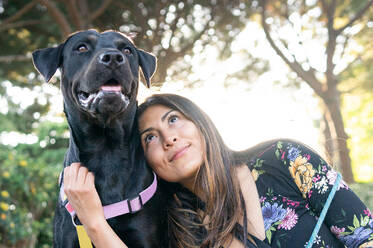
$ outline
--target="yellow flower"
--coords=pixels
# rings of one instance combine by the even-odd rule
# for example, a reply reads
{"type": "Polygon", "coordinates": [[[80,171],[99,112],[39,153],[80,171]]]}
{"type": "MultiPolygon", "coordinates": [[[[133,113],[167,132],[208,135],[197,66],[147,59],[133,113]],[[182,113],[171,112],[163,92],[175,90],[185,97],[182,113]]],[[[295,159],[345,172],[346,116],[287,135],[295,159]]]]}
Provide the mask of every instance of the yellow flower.
{"type": "Polygon", "coordinates": [[[28,164],[26,160],[21,160],[19,163],[19,165],[23,167],[27,166],[27,164],[28,164]]]}
{"type": "Polygon", "coordinates": [[[16,227],[15,226],[15,225],[12,221],[10,224],[11,229],[12,228],[16,227]]]}
{"type": "Polygon", "coordinates": [[[258,181],[257,180],[259,176],[259,174],[257,170],[255,169],[254,168],[251,172],[252,175],[254,179],[254,181],[258,181]]]}
{"type": "Polygon", "coordinates": [[[1,191],[1,196],[5,197],[9,197],[9,193],[8,192],[4,190],[5,191],[1,191]]]}
{"type": "Polygon", "coordinates": [[[36,193],[36,189],[33,183],[32,185],[31,183],[30,187],[32,194],[35,194],[36,193]]]}
{"type": "Polygon", "coordinates": [[[1,202],[0,203],[0,207],[2,210],[7,211],[9,209],[9,205],[7,203],[1,202]]]}
{"type": "Polygon", "coordinates": [[[306,198],[306,196],[309,191],[312,187],[312,183],[313,183],[312,179],[315,173],[312,164],[308,163],[308,162],[307,158],[299,156],[295,159],[295,161],[290,162],[291,167],[289,167],[289,170],[291,175],[294,179],[296,184],[302,193],[303,197],[306,198]]]}
{"type": "Polygon", "coordinates": [[[10,177],[10,173],[6,171],[4,172],[3,173],[3,177],[5,178],[9,178],[10,177]]]}
{"type": "Polygon", "coordinates": [[[3,213],[2,213],[0,218],[3,220],[5,220],[6,219],[6,215],[3,213]]]}

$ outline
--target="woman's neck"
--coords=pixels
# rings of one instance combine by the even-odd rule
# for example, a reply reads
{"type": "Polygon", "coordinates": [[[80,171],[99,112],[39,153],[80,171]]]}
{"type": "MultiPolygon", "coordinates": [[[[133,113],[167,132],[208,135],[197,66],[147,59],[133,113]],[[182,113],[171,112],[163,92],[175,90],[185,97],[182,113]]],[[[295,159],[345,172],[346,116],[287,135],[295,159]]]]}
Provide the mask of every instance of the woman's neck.
{"type": "Polygon", "coordinates": [[[196,178],[192,177],[194,178],[189,178],[184,180],[180,182],[179,183],[184,187],[194,194],[195,195],[201,200],[203,201],[206,200],[203,193],[202,189],[199,187],[197,187],[196,180],[196,178]]]}

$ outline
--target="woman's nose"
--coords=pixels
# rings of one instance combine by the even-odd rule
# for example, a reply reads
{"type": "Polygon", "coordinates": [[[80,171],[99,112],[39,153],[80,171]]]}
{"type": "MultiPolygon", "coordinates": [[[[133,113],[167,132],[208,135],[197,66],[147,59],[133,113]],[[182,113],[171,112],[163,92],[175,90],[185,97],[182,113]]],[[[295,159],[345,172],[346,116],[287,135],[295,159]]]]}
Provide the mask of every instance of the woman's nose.
{"type": "Polygon", "coordinates": [[[164,143],[165,148],[168,148],[174,145],[177,141],[178,140],[176,136],[174,135],[170,135],[166,137],[165,136],[164,143]]]}

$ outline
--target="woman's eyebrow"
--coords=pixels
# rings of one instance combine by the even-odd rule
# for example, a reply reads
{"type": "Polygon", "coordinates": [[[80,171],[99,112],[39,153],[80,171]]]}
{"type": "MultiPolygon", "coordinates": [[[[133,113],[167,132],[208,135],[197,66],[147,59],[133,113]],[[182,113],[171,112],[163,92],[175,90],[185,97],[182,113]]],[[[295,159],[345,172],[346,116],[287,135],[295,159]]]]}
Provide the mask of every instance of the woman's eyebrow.
{"type": "MultiPolygon", "coordinates": [[[[167,117],[169,114],[170,113],[174,111],[172,108],[171,110],[167,112],[161,117],[161,121],[163,122],[167,117]]],[[[139,135],[141,136],[142,134],[148,131],[150,131],[154,129],[153,127],[150,127],[146,129],[142,131],[141,131],[139,135]]]]}
{"type": "Polygon", "coordinates": [[[174,111],[172,108],[171,110],[167,112],[161,117],[161,121],[164,121],[168,115],[170,113],[174,111]]]}
{"type": "Polygon", "coordinates": [[[143,134],[154,129],[155,128],[149,127],[151,128],[148,128],[140,132],[139,135],[141,138],[142,134],[143,134]]]}

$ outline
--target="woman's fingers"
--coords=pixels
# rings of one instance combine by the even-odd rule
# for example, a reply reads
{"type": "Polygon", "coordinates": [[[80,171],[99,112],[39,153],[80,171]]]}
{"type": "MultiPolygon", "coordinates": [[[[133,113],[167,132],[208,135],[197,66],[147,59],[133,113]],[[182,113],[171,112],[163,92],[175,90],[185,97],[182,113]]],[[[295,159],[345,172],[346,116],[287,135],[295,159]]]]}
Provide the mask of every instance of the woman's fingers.
{"type": "Polygon", "coordinates": [[[92,172],[88,172],[86,178],[86,184],[90,185],[94,185],[94,174],[92,172]]]}
{"type": "Polygon", "coordinates": [[[86,167],[82,166],[80,166],[79,168],[78,166],[77,172],[77,176],[76,180],[79,186],[82,187],[86,186],[85,184],[87,173],[88,175],[88,169],[86,167]]]}
{"type": "Polygon", "coordinates": [[[93,186],[94,188],[94,181],[93,173],[91,173],[93,178],[89,183],[91,185],[86,185],[86,178],[89,173],[87,168],[83,166],[82,167],[80,163],[72,163],[72,164],[64,169],[64,188],[65,192],[69,195],[73,195],[77,193],[83,192],[89,190],[89,188],[93,186]]]}
{"type": "Polygon", "coordinates": [[[81,222],[86,225],[91,225],[93,226],[97,223],[105,219],[100,199],[97,192],[95,188],[94,179],[94,174],[88,171],[88,169],[79,163],[74,163],[64,169],[64,190],[70,203],[74,209],[78,216],[81,222]]]}

